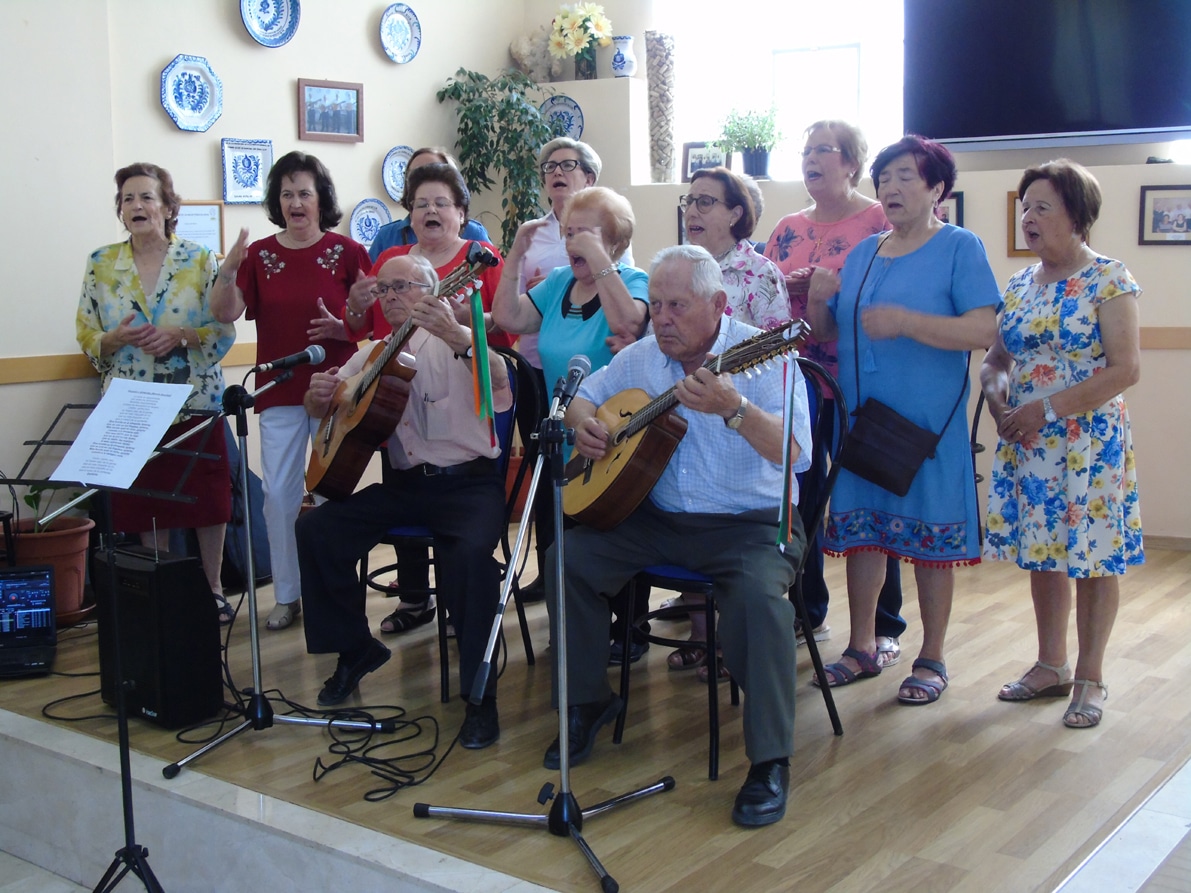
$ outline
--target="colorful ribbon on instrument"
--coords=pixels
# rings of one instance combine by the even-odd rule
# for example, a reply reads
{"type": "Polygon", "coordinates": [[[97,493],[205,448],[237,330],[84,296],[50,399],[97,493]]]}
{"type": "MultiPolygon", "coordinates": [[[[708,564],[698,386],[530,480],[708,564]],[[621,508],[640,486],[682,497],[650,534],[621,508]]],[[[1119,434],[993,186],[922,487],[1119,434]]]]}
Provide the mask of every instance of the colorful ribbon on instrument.
{"type": "Polygon", "coordinates": [[[480,290],[482,283],[478,278],[471,282],[470,300],[475,404],[476,413],[479,418],[488,420],[490,435],[492,445],[497,445],[491,374],[484,312],[480,290]]]}
{"type": "Polygon", "coordinates": [[[793,466],[794,462],[793,449],[796,444],[793,428],[793,421],[796,408],[797,381],[796,376],[797,363],[787,359],[784,363],[784,377],[785,411],[783,421],[783,453],[782,458],[783,480],[783,491],[779,517],[779,532],[777,545],[783,549],[793,541],[792,520],[798,513],[798,486],[793,466]]]}

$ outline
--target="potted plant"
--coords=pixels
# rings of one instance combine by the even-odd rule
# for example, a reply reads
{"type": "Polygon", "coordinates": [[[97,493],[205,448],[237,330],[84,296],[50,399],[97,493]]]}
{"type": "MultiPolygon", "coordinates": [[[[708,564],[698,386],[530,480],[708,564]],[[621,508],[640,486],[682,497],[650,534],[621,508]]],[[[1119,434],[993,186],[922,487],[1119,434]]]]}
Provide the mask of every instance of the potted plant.
{"type": "Polygon", "coordinates": [[[559,59],[575,58],[575,80],[595,79],[596,75],[595,49],[597,45],[606,47],[612,44],[612,26],[601,5],[591,2],[563,5],[553,19],[549,38],[548,49],[551,55],[559,59]]]}
{"type": "Polygon", "coordinates": [[[556,134],[528,94],[542,89],[518,70],[506,70],[493,80],[479,73],[461,68],[436,95],[440,103],[451,100],[457,103],[458,131],[455,143],[465,180],[473,191],[489,190],[495,185],[489,170],[501,174],[503,222],[501,227],[502,251],[510,250],[517,230],[522,223],[543,214],[539,201],[541,178],[537,166],[537,151],[556,134]]]}
{"type": "Polygon", "coordinates": [[[776,123],[776,110],[772,107],[766,111],[754,110],[731,110],[723,123],[721,136],[717,143],[728,155],[738,150],[742,155],[744,174],[758,178],[767,178],[769,153],[775,147],[780,136],[776,123]]]}
{"type": "MultiPolygon", "coordinates": [[[[55,493],[63,488],[55,484],[32,485],[23,500],[35,513],[34,518],[21,518],[17,525],[15,540],[16,564],[25,566],[48,564],[54,566],[54,587],[55,613],[62,623],[73,622],[83,608],[87,558],[91,531],[96,524],[89,518],[62,515],[56,518],[45,528],[38,527],[40,520],[50,512],[55,493]]],[[[71,496],[77,495],[77,490],[68,486],[71,496]]]]}

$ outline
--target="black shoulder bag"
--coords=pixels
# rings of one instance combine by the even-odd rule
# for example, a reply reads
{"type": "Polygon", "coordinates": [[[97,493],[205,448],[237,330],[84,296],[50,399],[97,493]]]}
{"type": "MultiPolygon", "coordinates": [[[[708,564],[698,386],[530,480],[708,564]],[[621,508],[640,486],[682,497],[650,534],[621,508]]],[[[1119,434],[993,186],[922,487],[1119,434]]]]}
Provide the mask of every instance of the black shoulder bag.
{"type": "MultiPolygon", "coordinates": [[[[857,409],[852,412],[855,420],[845,438],[838,459],[840,466],[900,497],[907,494],[918,471],[926,459],[933,458],[943,432],[937,434],[912,422],[884,403],[870,396],[860,405],[859,353],[858,340],[860,298],[875,256],[875,251],[858,290],[854,311],[854,361],[856,365],[857,409]]],[[[963,397],[964,384],[961,380],[960,392],[944,427],[944,432],[955,414],[963,397]]]]}

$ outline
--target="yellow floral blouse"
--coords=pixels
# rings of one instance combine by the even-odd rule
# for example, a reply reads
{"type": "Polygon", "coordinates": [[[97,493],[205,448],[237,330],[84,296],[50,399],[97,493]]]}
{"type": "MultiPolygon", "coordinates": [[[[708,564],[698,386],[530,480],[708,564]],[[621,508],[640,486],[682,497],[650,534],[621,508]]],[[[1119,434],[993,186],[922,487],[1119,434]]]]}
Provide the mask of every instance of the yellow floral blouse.
{"type": "Polygon", "coordinates": [[[130,240],[100,248],[88,258],[76,319],[76,336],[80,347],[100,374],[104,391],[112,378],[171,383],[190,383],[194,388],[183,409],[214,410],[221,408],[224,380],[219,362],[227,353],[235,339],[235,325],[219,323],[212,314],[208,297],[219,268],[210,249],[173,235],[153,294],[146,295],[135,266],[130,240]],[[130,344],[103,358],[100,354],[100,341],[105,332],[117,327],[129,313],[136,313],[135,325],[188,326],[197,331],[200,343],[178,348],[164,357],[156,357],[130,344]]]}

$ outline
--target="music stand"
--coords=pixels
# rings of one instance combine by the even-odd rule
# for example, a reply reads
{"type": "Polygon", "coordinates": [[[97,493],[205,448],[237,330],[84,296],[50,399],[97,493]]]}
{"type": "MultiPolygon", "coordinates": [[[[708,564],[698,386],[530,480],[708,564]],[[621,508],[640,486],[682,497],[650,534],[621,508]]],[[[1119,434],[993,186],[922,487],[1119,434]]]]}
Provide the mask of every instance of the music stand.
{"type": "MultiPolygon", "coordinates": [[[[103,504],[105,550],[107,554],[108,584],[112,597],[113,650],[121,789],[125,839],[124,846],[116,851],[112,862],[95,888],[94,893],[109,893],[130,872],[140,879],[149,893],[165,893],[148,862],[148,849],[136,842],[131,780],[130,749],[125,682],[123,671],[120,629],[120,598],[116,597],[117,585],[114,536],[111,507],[111,492],[121,492],[172,501],[193,503],[196,498],[180,493],[198,458],[217,458],[204,451],[213,418],[196,427],[158,451],[150,459],[165,452],[190,456],[190,460],[170,492],[106,486],[90,487],[86,494],[46,517],[45,524],[88,495],[99,494],[103,504]],[[208,429],[194,450],[174,450],[176,444],[199,433],[204,428],[208,429]]],[[[43,446],[70,446],[72,441],[52,438],[52,434],[69,410],[95,409],[95,404],[65,404],[40,439],[23,443],[33,448],[18,477],[9,483],[31,486],[50,484],[48,479],[31,479],[24,477],[43,446]]]]}
{"type": "MultiPolygon", "coordinates": [[[[559,791],[554,794],[554,784],[547,782],[538,793],[538,802],[543,805],[553,799],[548,815],[435,806],[425,803],[414,803],[413,813],[416,818],[443,818],[544,828],[556,836],[569,836],[577,845],[599,878],[604,893],[616,893],[620,886],[608,873],[581,834],[584,820],[650,795],[673,789],[676,783],[672,776],[666,776],[654,783],[582,809],[570,788],[566,617],[563,574],[564,556],[562,489],[566,482],[562,445],[574,439],[573,431],[566,428],[563,419],[561,379],[550,412],[540,425],[536,437],[541,448],[538,455],[525,504],[532,506],[544,463],[549,460],[554,504],[554,558],[552,570],[556,584],[556,633],[554,645],[558,699],[560,762],[559,791]]],[[[471,689],[470,702],[479,705],[486,686],[514,576],[510,572],[506,576],[484,656],[471,689]]],[[[514,567],[525,541],[529,524],[522,521],[508,567],[514,567]]]]}
{"type": "Polygon", "coordinates": [[[183,767],[249,729],[257,732],[270,728],[276,723],[369,731],[392,732],[396,730],[396,719],[370,721],[285,715],[276,715],[263,688],[260,652],[254,557],[252,548],[251,513],[247,443],[247,409],[254,405],[256,396],[293,375],[288,369],[252,394],[238,384],[225,389],[222,416],[235,416],[237,437],[240,454],[240,481],[243,505],[244,535],[249,546],[245,551],[246,594],[248,599],[250,643],[253,683],[251,695],[238,710],[244,720],[229,731],[204,745],[182,759],[163,768],[162,773],[167,780],[176,777],[183,767]]]}

